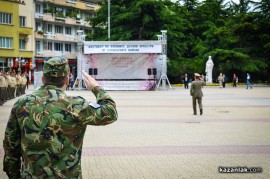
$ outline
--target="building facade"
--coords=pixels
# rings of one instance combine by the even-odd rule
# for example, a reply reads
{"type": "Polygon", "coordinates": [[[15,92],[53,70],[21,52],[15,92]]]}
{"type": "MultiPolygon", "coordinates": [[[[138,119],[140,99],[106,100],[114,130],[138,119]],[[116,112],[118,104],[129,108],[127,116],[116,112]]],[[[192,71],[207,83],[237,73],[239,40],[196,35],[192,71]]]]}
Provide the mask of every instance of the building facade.
{"type": "Polygon", "coordinates": [[[33,27],[34,23],[33,18],[33,3],[29,0],[25,1],[21,0],[0,0],[0,35],[0,70],[3,71],[25,72],[30,73],[32,67],[31,63],[34,56],[33,49],[34,51],[34,44],[33,27]]]}
{"type": "Polygon", "coordinates": [[[88,18],[93,17],[98,6],[94,1],[61,0],[60,0],[38,0],[34,1],[34,14],[35,24],[34,28],[35,42],[35,59],[33,64],[37,71],[41,71],[43,68],[44,59],[45,60],[55,56],[62,57],[68,59],[72,72],[76,75],[78,46],[78,43],[83,34],[92,33],[92,29],[87,20],[88,18]]]}

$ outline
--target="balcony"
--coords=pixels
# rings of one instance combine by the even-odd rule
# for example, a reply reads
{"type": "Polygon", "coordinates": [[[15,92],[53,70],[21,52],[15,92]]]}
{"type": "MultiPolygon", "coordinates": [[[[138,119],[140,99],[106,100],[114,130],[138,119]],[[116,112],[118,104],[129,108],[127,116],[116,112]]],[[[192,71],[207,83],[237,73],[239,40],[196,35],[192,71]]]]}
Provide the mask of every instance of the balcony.
{"type": "Polygon", "coordinates": [[[35,34],[35,38],[39,39],[43,39],[44,37],[43,38],[44,32],[42,31],[36,31],[35,34]]]}
{"type": "Polygon", "coordinates": [[[75,53],[70,52],[66,52],[64,55],[65,58],[68,59],[76,59],[77,58],[77,54],[75,53]]]}
{"type": "Polygon", "coordinates": [[[43,57],[52,57],[56,55],[53,51],[49,50],[44,50],[43,53],[43,57]]]}
{"type": "Polygon", "coordinates": [[[39,13],[35,13],[35,18],[38,19],[43,19],[43,14],[39,13]]]}
{"type": "MultiPolygon", "coordinates": [[[[60,6],[65,6],[77,8],[83,10],[96,10],[100,7],[96,4],[87,2],[78,1],[74,0],[57,0],[57,4],[62,5],[60,6]]],[[[55,0],[44,0],[44,2],[48,2],[54,4],[56,4],[55,0]]]]}
{"type": "Polygon", "coordinates": [[[43,52],[39,51],[36,51],[35,56],[42,57],[43,57],[43,52]]]}
{"type": "Polygon", "coordinates": [[[77,42],[77,37],[76,37],[72,35],[65,35],[66,40],[69,41],[77,42]]]}
{"type": "Polygon", "coordinates": [[[43,20],[46,21],[54,22],[55,21],[54,16],[53,16],[50,14],[43,14],[43,20]]]}
{"type": "Polygon", "coordinates": [[[55,39],[56,35],[54,33],[50,32],[46,32],[44,35],[45,38],[48,39],[55,39]]]}
{"type": "Polygon", "coordinates": [[[67,3],[76,4],[76,0],[66,0],[67,3]]]}
{"type": "Polygon", "coordinates": [[[57,22],[61,22],[65,23],[65,18],[61,17],[55,17],[55,21],[57,22]]]}
{"type": "Polygon", "coordinates": [[[43,20],[49,22],[56,22],[65,24],[74,25],[79,25],[89,27],[91,27],[89,23],[87,22],[89,21],[81,20],[83,19],[79,20],[75,20],[74,18],[67,17],[65,18],[61,17],[57,17],[53,16],[50,14],[43,14],[43,20]]]}
{"type": "Polygon", "coordinates": [[[68,17],[65,19],[65,23],[68,24],[75,25],[76,24],[76,20],[73,18],[68,17]]]}
{"type": "Polygon", "coordinates": [[[95,4],[88,2],[85,4],[88,8],[89,7],[95,8],[97,6],[95,4]]]}
{"type": "Polygon", "coordinates": [[[91,27],[89,23],[87,21],[83,20],[76,20],[76,24],[85,26],[90,27],[91,27]]]}

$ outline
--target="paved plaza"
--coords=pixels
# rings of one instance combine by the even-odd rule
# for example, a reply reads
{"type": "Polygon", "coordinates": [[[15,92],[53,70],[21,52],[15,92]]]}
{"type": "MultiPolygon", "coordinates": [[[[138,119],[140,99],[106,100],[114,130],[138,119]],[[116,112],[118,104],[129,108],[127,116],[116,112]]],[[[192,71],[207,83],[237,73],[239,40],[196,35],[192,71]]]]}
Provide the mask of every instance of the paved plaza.
{"type": "MultiPolygon", "coordinates": [[[[216,179],[225,178],[270,178],[270,87],[255,87],[251,90],[246,90],[244,86],[236,88],[228,87],[224,89],[217,87],[203,87],[204,95],[203,99],[204,115],[193,116],[191,95],[182,87],[175,87],[166,91],[109,91],[111,95],[116,102],[119,116],[118,121],[108,126],[88,126],[85,137],[82,158],[83,178],[88,179],[165,179],[188,178],[212,178],[216,179]],[[219,173],[219,167],[245,167],[249,168],[256,167],[262,168],[262,173],[219,173]]],[[[3,140],[5,128],[10,111],[16,99],[12,99],[0,107],[0,140],[3,140]]],[[[79,95],[91,101],[95,101],[94,95],[88,91],[66,91],[70,95],[79,95]]],[[[8,178],[3,171],[3,148],[1,144],[0,151],[0,178],[8,178]]],[[[26,92],[31,93],[33,87],[26,92]]]]}

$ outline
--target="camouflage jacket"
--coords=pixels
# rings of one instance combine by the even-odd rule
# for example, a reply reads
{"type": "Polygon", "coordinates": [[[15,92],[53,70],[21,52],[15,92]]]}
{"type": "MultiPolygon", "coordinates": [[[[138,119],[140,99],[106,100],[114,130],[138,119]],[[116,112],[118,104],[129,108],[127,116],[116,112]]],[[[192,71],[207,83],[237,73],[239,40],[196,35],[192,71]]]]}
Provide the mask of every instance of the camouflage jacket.
{"type": "Polygon", "coordinates": [[[83,139],[87,125],[106,125],[112,123],[117,120],[116,104],[106,92],[98,87],[95,87],[92,91],[97,99],[97,104],[93,105],[81,97],[69,97],[60,89],[54,86],[43,86],[37,91],[30,95],[24,96],[15,103],[12,109],[6,129],[3,146],[5,151],[4,162],[4,170],[10,178],[81,178],[81,159],[83,139]]]}

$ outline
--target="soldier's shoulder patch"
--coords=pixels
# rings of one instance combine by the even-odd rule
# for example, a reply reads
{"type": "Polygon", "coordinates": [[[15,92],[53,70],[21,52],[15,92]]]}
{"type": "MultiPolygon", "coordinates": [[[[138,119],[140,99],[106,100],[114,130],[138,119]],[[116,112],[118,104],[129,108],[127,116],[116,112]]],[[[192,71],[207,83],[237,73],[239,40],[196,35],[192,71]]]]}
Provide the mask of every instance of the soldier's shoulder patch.
{"type": "Polygon", "coordinates": [[[89,102],[89,106],[90,106],[96,109],[100,108],[100,105],[96,103],[89,102]]]}

